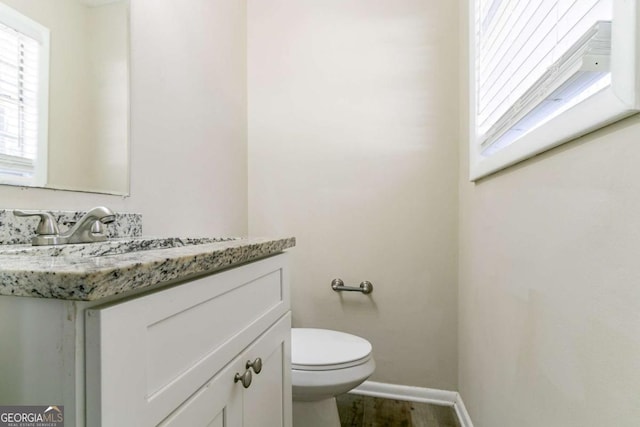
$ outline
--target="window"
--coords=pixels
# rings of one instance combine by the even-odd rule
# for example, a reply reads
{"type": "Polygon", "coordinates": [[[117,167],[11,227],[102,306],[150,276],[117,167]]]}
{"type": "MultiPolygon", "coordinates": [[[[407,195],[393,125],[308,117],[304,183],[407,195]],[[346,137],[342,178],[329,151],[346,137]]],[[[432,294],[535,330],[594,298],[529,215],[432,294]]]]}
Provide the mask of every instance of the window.
{"type": "Polygon", "coordinates": [[[470,107],[470,179],[476,180],[544,151],[637,112],[639,108],[638,98],[636,30],[637,19],[636,1],[616,0],[542,0],[535,2],[515,0],[471,0],[470,24],[470,107]]]}
{"type": "Polygon", "coordinates": [[[47,128],[49,32],[46,28],[14,10],[0,3],[0,182],[5,184],[44,185],[46,181],[47,139],[47,128]]]}

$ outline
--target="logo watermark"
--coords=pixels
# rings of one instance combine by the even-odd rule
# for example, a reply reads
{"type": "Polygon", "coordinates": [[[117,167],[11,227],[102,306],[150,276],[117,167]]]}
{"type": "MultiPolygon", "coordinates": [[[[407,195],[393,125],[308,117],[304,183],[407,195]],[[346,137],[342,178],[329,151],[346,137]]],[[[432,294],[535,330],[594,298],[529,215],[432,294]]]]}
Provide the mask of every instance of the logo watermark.
{"type": "Polygon", "coordinates": [[[0,407],[0,427],[64,427],[64,406],[60,405],[54,406],[32,406],[20,405],[12,406],[6,405],[0,407]]]}

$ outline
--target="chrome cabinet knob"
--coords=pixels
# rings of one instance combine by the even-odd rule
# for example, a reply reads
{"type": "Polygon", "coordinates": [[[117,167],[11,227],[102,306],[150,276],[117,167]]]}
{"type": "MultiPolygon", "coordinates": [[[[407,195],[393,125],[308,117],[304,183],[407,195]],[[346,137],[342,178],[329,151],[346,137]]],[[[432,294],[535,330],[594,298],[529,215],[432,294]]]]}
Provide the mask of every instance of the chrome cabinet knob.
{"type": "Polygon", "coordinates": [[[250,360],[246,362],[246,369],[248,369],[252,368],[255,373],[255,374],[259,374],[261,372],[262,368],[262,359],[259,357],[252,362],[250,360]]]}
{"type": "Polygon", "coordinates": [[[244,388],[249,388],[251,384],[252,380],[252,375],[251,371],[247,369],[242,375],[238,373],[235,374],[234,379],[234,383],[241,382],[244,388]]]}

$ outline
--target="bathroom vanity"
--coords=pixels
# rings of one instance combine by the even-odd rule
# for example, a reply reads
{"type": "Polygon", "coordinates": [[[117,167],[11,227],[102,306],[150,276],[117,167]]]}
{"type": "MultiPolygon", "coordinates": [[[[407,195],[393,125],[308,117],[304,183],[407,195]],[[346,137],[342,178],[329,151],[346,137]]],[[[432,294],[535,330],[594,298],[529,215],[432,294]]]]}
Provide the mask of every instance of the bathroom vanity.
{"type": "Polygon", "coordinates": [[[67,245],[62,256],[23,247],[23,253],[0,248],[0,359],[0,405],[64,405],[66,426],[291,426],[290,346],[290,310],[287,256],[284,250],[295,245],[294,238],[281,239],[237,239],[155,248],[111,253],[102,246],[100,255],[77,255],[77,251],[96,250],[67,245]]]}
{"type": "Polygon", "coordinates": [[[290,318],[285,253],[125,301],[85,309],[85,352],[87,425],[120,426],[207,426],[288,426],[291,398],[289,357],[290,318]],[[258,361],[262,366],[258,369],[248,365],[258,361]]]}

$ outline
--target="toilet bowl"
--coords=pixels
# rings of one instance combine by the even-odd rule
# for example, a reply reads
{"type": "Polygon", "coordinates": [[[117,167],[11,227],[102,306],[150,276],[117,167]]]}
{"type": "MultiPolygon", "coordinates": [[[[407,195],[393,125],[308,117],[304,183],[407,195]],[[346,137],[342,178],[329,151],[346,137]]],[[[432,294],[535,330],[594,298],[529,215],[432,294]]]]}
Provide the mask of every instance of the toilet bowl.
{"type": "Polygon", "coordinates": [[[345,393],[356,387],[366,380],[375,371],[375,364],[372,354],[372,346],[368,341],[360,337],[341,332],[321,329],[301,328],[292,328],[292,361],[293,427],[340,427],[335,396],[345,393]]]}

